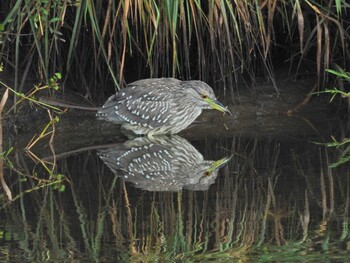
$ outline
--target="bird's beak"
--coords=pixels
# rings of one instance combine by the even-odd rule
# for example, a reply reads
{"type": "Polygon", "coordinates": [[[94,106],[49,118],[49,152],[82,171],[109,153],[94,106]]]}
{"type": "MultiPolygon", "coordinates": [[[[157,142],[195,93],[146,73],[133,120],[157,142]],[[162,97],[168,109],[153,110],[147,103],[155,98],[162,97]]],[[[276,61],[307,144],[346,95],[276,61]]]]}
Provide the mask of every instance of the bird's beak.
{"type": "Polygon", "coordinates": [[[225,165],[230,161],[233,156],[234,155],[229,155],[231,156],[225,157],[219,160],[214,162],[211,167],[207,170],[207,172],[212,173],[214,171],[219,169],[225,165]]]}
{"type": "Polygon", "coordinates": [[[208,97],[209,98],[204,99],[212,108],[217,110],[221,112],[225,112],[229,114],[230,115],[232,115],[230,111],[223,105],[218,101],[216,100],[214,100],[208,97]]]}

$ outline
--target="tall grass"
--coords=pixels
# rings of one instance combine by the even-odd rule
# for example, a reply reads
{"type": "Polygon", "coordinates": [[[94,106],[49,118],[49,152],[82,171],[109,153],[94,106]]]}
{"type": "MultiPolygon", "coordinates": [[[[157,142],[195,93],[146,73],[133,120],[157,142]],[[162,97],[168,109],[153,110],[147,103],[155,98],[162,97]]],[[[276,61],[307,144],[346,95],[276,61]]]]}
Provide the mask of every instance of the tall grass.
{"type": "Polygon", "coordinates": [[[349,52],[346,47],[349,41],[348,27],[350,22],[344,19],[350,6],[346,1],[336,0],[313,1],[309,0],[284,1],[280,0],[259,1],[255,0],[218,0],[206,1],[194,0],[182,1],[136,0],[106,1],[44,0],[38,1],[10,0],[2,3],[0,18],[1,22],[0,31],[1,51],[0,58],[9,70],[14,69],[16,89],[21,90],[29,74],[46,81],[56,72],[62,72],[66,79],[74,82],[76,88],[90,97],[101,93],[106,84],[113,84],[118,89],[125,79],[129,82],[138,78],[145,77],[171,76],[186,79],[195,78],[212,82],[216,79],[222,87],[230,87],[231,92],[242,78],[253,80],[262,76],[274,80],[274,63],[287,61],[295,74],[301,74],[308,63],[308,70],[314,71],[320,82],[326,81],[325,69],[335,64],[348,69],[349,52]]]}

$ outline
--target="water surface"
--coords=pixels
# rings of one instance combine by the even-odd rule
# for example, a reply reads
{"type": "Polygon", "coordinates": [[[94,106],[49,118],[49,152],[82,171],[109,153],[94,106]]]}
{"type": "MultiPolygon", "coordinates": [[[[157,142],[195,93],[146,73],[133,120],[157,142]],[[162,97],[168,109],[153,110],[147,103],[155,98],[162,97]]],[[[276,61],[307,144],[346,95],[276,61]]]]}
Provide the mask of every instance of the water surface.
{"type": "MultiPolygon", "coordinates": [[[[159,178],[133,180],[118,167],[112,170],[103,162],[98,154],[104,149],[125,143],[125,139],[114,137],[103,138],[89,137],[85,134],[80,137],[68,136],[62,137],[58,134],[51,149],[47,141],[27,152],[20,147],[9,156],[14,169],[6,169],[5,174],[15,199],[12,203],[7,203],[4,196],[1,212],[1,261],[39,261],[43,260],[64,261],[72,260],[110,262],[173,262],[183,261],[204,262],[231,261],[290,262],[308,261],[321,262],[349,262],[349,193],[350,187],[349,166],[345,165],[332,169],[328,166],[339,159],[340,149],[329,148],[315,142],[324,142],[341,129],[327,129],[322,126],[312,126],[306,121],[296,118],[282,121],[277,125],[264,121],[264,125],[270,128],[268,132],[255,130],[216,132],[215,126],[207,126],[208,133],[196,136],[195,128],[185,131],[178,140],[182,143],[174,145],[172,139],[162,146],[171,151],[177,147],[183,151],[180,167],[185,167],[185,161],[189,161],[187,172],[178,168],[177,173],[168,172],[161,175],[172,177],[163,180],[173,185],[158,184],[159,178]],[[216,161],[230,155],[232,159],[216,173],[199,174],[195,167],[196,161],[185,152],[191,151],[199,159],[216,161]],[[43,164],[53,170],[50,176],[43,164]],[[52,159],[53,151],[57,155],[52,159]]],[[[332,124],[324,123],[326,127],[337,127],[332,124]]]]}

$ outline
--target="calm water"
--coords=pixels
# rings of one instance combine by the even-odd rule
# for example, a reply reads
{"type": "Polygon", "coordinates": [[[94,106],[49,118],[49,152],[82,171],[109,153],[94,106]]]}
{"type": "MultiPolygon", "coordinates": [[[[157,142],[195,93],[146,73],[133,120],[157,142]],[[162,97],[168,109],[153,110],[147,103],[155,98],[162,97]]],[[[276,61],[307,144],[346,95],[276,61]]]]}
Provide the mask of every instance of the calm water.
{"type": "MultiPolygon", "coordinates": [[[[53,167],[53,160],[44,164],[49,168],[54,167],[51,179],[41,162],[35,163],[28,153],[18,150],[10,154],[14,166],[22,175],[7,169],[5,174],[15,199],[11,204],[6,203],[4,195],[0,221],[1,261],[35,261],[122,262],[278,262],[350,262],[349,206],[350,202],[350,182],[349,164],[330,170],[329,165],[338,160],[341,151],[313,143],[326,141],[319,133],[286,135],[282,132],[280,136],[258,135],[254,136],[236,135],[188,140],[178,137],[160,142],[142,142],[143,146],[157,147],[170,152],[175,149],[183,151],[181,162],[172,158],[178,165],[176,171],[169,171],[152,179],[142,177],[142,173],[137,173],[133,176],[118,171],[121,164],[114,166],[114,173],[98,156],[101,146],[65,155],[58,155],[53,167]],[[199,160],[203,155],[203,160],[218,160],[233,154],[232,159],[217,172],[199,174],[194,160],[190,157],[189,152],[199,160]],[[50,184],[56,180],[61,183],[50,184]]],[[[111,146],[126,150],[137,146],[135,141],[123,146],[110,140],[111,146]]],[[[40,149],[34,152],[40,157],[40,149]]]]}

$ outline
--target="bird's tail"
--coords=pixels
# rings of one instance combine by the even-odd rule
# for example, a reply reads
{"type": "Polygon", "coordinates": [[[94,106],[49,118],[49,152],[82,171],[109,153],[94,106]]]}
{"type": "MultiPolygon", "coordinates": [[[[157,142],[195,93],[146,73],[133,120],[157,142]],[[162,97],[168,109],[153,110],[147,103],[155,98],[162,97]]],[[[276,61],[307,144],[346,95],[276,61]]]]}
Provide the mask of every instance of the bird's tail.
{"type": "Polygon", "coordinates": [[[102,120],[104,120],[115,123],[123,123],[127,121],[117,114],[116,113],[117,111],[116,106],[112,105],[106,107],[105,104],[104,106],[99,108],[96,114],[97,119],[102,120]]]}

